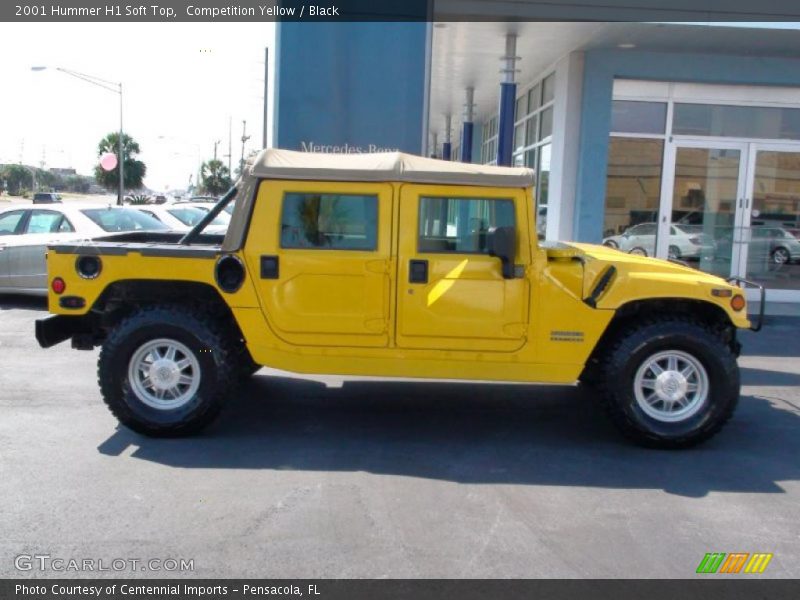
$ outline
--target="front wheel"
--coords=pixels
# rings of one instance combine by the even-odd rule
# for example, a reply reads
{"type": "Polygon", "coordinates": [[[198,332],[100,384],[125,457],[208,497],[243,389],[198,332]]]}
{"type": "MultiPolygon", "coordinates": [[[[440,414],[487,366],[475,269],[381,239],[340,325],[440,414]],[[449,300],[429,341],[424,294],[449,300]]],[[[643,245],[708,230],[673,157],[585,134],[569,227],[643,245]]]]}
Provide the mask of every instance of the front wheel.
{"type": "Polygon", "coordinates": [[[604,405],[613,422],[626,436],[643,445],[661,448],[678,448],[692,446],[708,439],[717,433],[732,416],[739,399],[739,372],[734,353],[716,332],[701,323],[676,317],[662,317],[628,329],[619,335],[604,358],[602,388],[604,405]]]}
{"type": "Polygon", "coordinates": [[[103,399],[120,422],[134,431],[151,436],[174,436],[194,433],[212,422],[220,411],[230,391],[235,388],[239,366],[234,345],[226,333],[218,328],[213,318],[167,306],[160,306],[141,309],[125,319],[114,328],[103,345],[98,363],[98,378],[103,399]]]}

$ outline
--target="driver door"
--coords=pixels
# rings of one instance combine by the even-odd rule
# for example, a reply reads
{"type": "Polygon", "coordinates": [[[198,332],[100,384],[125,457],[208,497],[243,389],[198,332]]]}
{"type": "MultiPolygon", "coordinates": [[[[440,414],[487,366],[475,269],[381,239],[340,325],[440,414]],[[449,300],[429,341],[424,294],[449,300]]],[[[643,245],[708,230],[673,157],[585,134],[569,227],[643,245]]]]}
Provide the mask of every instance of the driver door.
{"type": "Polygon", "coordinates": [[[511,352],[524,346],[527,332],[530,288],[524,273],[531,260],[530,245],[525,208],[529,201],[524,190],[496,190],[484,188],[402,185],[400,195],[400,214],[397,301],[397,345],[402,348],[424,348],[454,350],[511,352]],[[517,240],[515,265],[518,276],[508,279],[503,277],[501,260],[489,255],[487,243],[489,230],[495,227],[515,227],[517,240]]]}

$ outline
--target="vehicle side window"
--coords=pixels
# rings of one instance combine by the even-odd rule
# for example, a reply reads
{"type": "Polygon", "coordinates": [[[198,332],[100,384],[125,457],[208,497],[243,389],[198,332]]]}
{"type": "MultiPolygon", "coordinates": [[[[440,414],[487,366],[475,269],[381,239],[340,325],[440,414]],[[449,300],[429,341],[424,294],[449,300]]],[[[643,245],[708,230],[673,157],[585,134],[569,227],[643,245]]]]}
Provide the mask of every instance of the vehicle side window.
{"type": "Polygon", "coordinates": [[[11,235],[15,234],[22,218],[23,218],[25,211],[23,210],[16,210],[18,211],[13,211],[0,215],[0,236],[5,235],[11,235]]]}
{"type": "Polygon", "coordinates": [[[33,234],[66,232],[71,232],[75,230],[61,212],[41,210],[34,210],[27,224],[25,233],[33,234]]]}
{"type": "Polygon", "coordinates": [[[283,199],[281,219],[281,248],[298,249],[311,248],[353,250],[375,250],[377,246],[377,229],[378,197],[373,195],[300,193],[286,193],[283,199]]]}
{"type": "Polygon", "coordinates": [[[656,225],[652,224],[641,224],[636,227],[632,232],[633,234],[638,236],[645,235],[655,235],[656,231],[656,225]]]}
{"type": "Polygon", "coordinates": [[[499,227],[515,227],[514,201],[507,199],[459,198],[439,197],[421,197],[419,207],[419,228],[418,251],[433,253],[488,253],[487,242],[487,235],[490,228],[499,227]]]}

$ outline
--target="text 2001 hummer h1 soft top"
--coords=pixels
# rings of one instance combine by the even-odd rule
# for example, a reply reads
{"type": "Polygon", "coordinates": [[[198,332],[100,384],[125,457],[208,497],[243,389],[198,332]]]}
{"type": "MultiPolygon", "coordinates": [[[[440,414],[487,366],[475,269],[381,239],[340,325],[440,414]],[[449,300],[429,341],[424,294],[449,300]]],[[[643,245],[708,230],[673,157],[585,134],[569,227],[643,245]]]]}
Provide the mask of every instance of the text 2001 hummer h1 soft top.
{"type": "Polygon", "coordinates": [[[742,288],[681,265],[585,244],[539,245],[535,233],[532,170],[461,164],[394,153],[363,155],[324,155],[266,149],[204,221],[188,234],[128,233],[79,244],[51,246],[48,255],[50,317],[37,322],[37,338],[44,348],[72,337],[73,346],[84,350],[102,344],[97,374],[104,401],[123,424],[147,435],[172,435],[194,432],[214,419],[238,383],[262,365],[303,373],[562,383],[580,381],[595,387],[615,424],[639,443],[668,447],[687,446],[714,435],[732,415],[739,396],[736,329],[750,327],[742,288]],[[225,238],[202,233],[203,226],[230,201],[236,203],[225,238]]]}

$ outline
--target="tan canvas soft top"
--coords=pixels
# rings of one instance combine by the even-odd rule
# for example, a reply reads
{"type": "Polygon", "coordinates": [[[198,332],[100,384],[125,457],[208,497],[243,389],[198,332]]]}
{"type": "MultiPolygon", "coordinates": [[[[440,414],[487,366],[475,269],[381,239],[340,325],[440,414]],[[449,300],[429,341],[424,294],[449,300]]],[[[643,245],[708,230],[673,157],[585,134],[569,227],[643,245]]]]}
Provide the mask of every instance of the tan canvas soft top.
{"type": "Polygon", "coordinates": [[[408,182],[428,184],[463,185],[490,187],[532,187],[534,179],[534,171],[528,168],[516,167],[501,167],[455,162],[422,157],[399,152],[334,154],[330,153],[310,153],[277,149],[265,149],[256,156],[251,167],[251,175],[257,178],[298,180],[408,182]]]}

